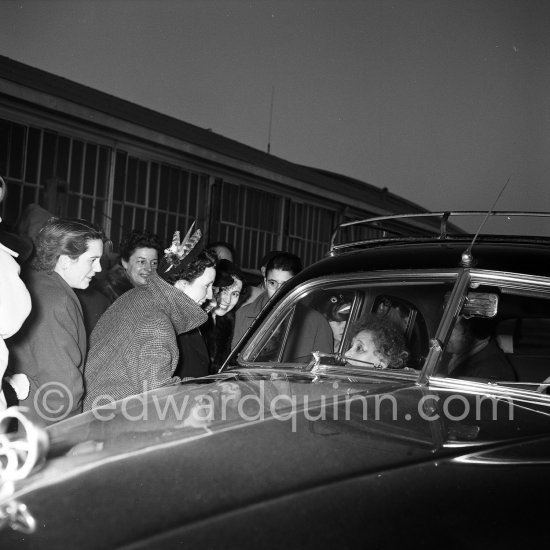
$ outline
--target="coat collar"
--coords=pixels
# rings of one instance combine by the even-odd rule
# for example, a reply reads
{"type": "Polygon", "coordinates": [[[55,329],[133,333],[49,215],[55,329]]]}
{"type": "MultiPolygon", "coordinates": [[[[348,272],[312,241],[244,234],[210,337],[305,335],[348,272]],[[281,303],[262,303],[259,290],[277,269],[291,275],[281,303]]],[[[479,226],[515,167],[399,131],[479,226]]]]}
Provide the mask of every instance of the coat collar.
{"type": "Polygon", "coordinates": [[[135,287],[141,290],[148,291],[161,303],[171,319],[177,334],[193,330],[207,321],[208,317],[206,313],[197,303],[192,300],[182,291],[167,282],[155,273],[153,273],[148,278],[147,284],[141,287],[135,287]]]}

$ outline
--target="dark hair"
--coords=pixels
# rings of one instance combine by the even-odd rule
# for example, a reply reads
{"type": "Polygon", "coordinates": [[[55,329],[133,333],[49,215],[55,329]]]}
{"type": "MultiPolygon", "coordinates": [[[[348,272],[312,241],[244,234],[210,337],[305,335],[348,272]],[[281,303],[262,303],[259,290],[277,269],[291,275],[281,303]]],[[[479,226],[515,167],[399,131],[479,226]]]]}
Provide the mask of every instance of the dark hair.
{"type": "Polygon", "coordinates": [[[210,355],[211,363],[209,372],[212,374],[218,371],[231,351],[231,346],[235,323],[235,311],[242,302],[246,284],[244,276],[235,264],[227,260],[220,260],[216,268],[216,276],[213,286],[221,289],[232,286],[236,280],[242,281],[242,288],[240,297],[235,307],[224,315],[216,318],[214,325],[211,317],[205,326],[205,334],[210,355]]]}
{"type": "Polygon", "coordinates": [[[283,253],[283,251],[279,250],[274,250],[267,252],[262,258],[260,262],[260,268],[262,267],[266,267],[269,262],[273,257],[283,253]]]}
{"type": "Polygon", "coordinates": [[[126,234],[121,241],[119,246],[120,256],[124,261],[129,261],[130,257],[137,248],[151,248],[157,250],[160,258],[163,251],[163,247],[158,236],[148,230],[139,230],[135,229],[126,234]]]}
{"type": "Polygon", "coordinates": [[[35,242],[35,255],[32,261],[33,270],[53,272],[61,255],[66,255],[72,259],[76,259],[88,250],[89,241],[100,240],[105,243],[106,239],[104,232],[99,226],[85,220],[78,219],[54,218],[49,219],[47,223],[40,229],[35,242]]]}
{"type": "Polygon", "coordinates": [[[477,339],[483,339],[494,336],[494,333],[496,322],[494,318],[480,318],[476,317],[468,318],[461,315],[459,318],[464,329],[477,339]]]}
{"type": "Polygon", "coordinates": [[[231,243],[224,241],[216,241],[206,245],[205,249],[215,252],[217,256],[216,248],[223,247],[227,249],[231,254],[233,259],[233,263],[237,264],[238,263],[237,259],[237,255],[236,251],[234,247],[231,243]]]}
{"type": "Polygon", "coordinates": [[[203,274],[206,269],[210,267],[216,268],[217,262],[217,256],[212,251],[205,249],[199,253],[196,257],[192,257],[187,263],[185,258],[179,266],[167,270],[169,266],[165,262],[163,257],[157,270],[158,274],[165,280],[171,284],[173,284],[179,280],[184,280],[192,282],[203,274]]]}
{"type": "Polygon", "coordinates": [[[120,296],[129,290],[135,287],[134,286],[128,277],[125,269],[119,264],[117,264],[108,270],[102,278],[93,277],[99,287],[99,290],[113,302],[120,296]]]}
{"type": "Polygon", "coordinates": [[[299,257],[291,253],[285,252],[281,252],[274,255],[268,262],[266,268],[266,274],[274,269],[291,272],[293,276],[297,275],[303,268],[302,263],[299,257]]]}
{"type": "Polygon", "coordinates": [[[234,282],[235,279],[242,281],[244,287],[245,281],[244,276],[234,263],[224,259],[218,261],[216,268],[216,277],[213,286],[219,288],[223,288],[231,286],[234,282]]]}
{"type": "Polygon", "coordinates": [[[368,331],[372,337],[373,343],[377,350],[388,362],[388,368],[399,369],[404,367],[409,355],[405,345],[405,340],[403,330],[394,322],[387,318],[371,313],[362,318],[352,325],[351,334],[354,336],[363,331],[368,331]]]}

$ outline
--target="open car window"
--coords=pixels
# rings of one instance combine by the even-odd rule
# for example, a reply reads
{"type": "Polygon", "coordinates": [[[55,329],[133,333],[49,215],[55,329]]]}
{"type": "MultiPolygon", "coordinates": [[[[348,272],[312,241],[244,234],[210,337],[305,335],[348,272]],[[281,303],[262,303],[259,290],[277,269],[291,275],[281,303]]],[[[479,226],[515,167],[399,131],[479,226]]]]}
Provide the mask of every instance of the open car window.
{"type": "Polygon", "coordinates": [[[550,384],[550,293],[548,289],[534,285],[520,286],[522,285],[496,284],[472,285],[476,287],[467,294],[475,298],[476,294],[496,297],[496,311],[488,317],[477,317],[464,311],[464,306],[450,329],[439,363],[435,372],[436,376],[492,383],[543,393],[549,391],[545,383],[550,384]]]}
{"type": "Polygon", "coordinates": [[[357,327],[366,316],[371,315],[387,319],[403,333],[408,357],[405,367],[420,371],[428,354],[430,338],[434,336],[441,320],[444,300],[453,287],[453,280],[451,276],[444,279],[419,280],[417,276],[409,281],[405,278],[396,279],[374,282],[355,282],[309,285],[293,292],[293,299],[285,299],[249,340],[250,344],[241,355],[241,366],[263,363],[268,363],[271,368],[275,362],[285,366],[294,365],[301,367],[313,361],[313,352],[320,352],[324,355],[333,355],[343,364],[357,327]]]}

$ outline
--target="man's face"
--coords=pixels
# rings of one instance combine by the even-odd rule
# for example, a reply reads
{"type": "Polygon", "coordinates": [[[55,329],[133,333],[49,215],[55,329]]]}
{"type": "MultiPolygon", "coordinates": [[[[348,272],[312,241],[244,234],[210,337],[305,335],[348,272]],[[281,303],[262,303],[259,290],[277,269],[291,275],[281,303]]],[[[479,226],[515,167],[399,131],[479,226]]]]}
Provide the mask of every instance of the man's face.
{"type": "Polygon", "coordinates": [[[473,346],[473,337],[462,317],[459,317],[454,327],[445,351],[455,354],[460,354],[465,352],[473,346]]]}
{"type": "Polygon", "coordinates": [[[270,298],[279,290],[280,286],[293,277],[293,273],[279,269],[271,269],[267,274],[265,278],[265,284],[268,296],[270,298]]]}

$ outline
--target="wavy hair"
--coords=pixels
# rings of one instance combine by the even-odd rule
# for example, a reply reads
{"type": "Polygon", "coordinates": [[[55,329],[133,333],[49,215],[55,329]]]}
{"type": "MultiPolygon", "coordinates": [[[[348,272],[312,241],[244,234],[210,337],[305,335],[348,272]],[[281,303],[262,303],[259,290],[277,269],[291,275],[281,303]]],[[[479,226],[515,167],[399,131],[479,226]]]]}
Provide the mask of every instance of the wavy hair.
{"type": "Polygon", "coordinates": [[[39,271],[53,272],[61,255],[66,255],[72,259],[76,259],[87,251],[89,241],[100,240],[105,244],[106,240],[104,232],[99,226],[85,220],[53,217],[41,228],[36,238],[34,256],[31,265],[34,270],[39,271]]]}
{"type": "Polygon", "coordinates": [[[389,319],[376,314],[369,314],[352,325],[352,334],[355,336],[362,331],[366,331],[370,333],[372,337],[373,343],[378,353],[387,360],[389,369],[400,369],[405,367],[409,354],[406,348],[403,330],[396,323],[389,319]]]}
{"type": "Polygon", "coordinates": [[[179,266],[173,269],[169,269],[163,257],[156,272],[165,280],[171,284],[173,284],[179,280],[185,280],[190,283],[202,275],[208,267],[216,268],[217,262],[217,256],[213,251],[205,249],[193,258],[187,258],[182,261],[179,266]],[[184,261],[189,259],[189,262],[184,261]]]}
{"type": "Polygon", "coordinates": [[[221,289],[229,287],[234,284],[235,280],[240,280],[245,286],[245,280],[243,275],[236,265],[228,260],[223,259],[218,261],[216,268],[216,277],[213,286],[221,289]]]}
{"type": "Polygon", "coordinates": [[[120,256],[126,263],[137,248],[149,248],[157,250],[159,259],[163,252],[163,247],[159,237],[148,230],[133,230],[124,236],[119,245],[120,256]]]}

